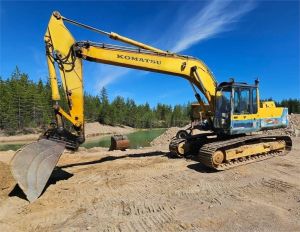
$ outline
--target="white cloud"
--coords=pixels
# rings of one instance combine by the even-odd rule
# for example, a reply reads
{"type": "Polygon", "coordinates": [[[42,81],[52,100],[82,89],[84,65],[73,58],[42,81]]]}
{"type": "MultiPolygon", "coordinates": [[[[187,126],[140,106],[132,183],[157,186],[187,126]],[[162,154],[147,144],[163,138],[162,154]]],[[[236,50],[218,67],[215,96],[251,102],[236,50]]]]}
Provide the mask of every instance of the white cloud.
{"type": "Polygon", "coordinates": [[[130,69],[122,67],[113,66],[109,65],[99,65],[94,74],[94,79],[98,81],[97,82],[95,86],[95,90],[98,92],[104,87],[106,87],[111,84],[117,81],[121,77],[129,73],[130,71],[130,69]]]}
{"type": "Polygon", "coordinates": [[[47,61],[43,50],[38,50],[37,48],[30,46],[27,48],[31,53],[32,57],[32,61],[34,64],[34,68],[30,74],[31,75],[37,79],[42,79],[43,81],[47,80],[48,74],[49,76],[48,70],[47,61]]]}
{"type": "MultiPolygon", "coordinates": [[[[156,43],[160,47],[169,47],[171,52],[180,52],[206,39],[208,39],[220,33],[231,30],[233,25],[245,14],[250,11],[255,7],[254,1],[219,0],[211,0],[195,13],[192,13],[197,10],[193,9],[193,11],[187,10],[186,6],[190,6],[192,2],[188,2],[187,5],[183,6],[179,12],[177,19],[167,27],[166,34],[159,34],[160,38],[156,43]]],[[[97,92],[102,88],[114,83],[120,80],[120,78],[128,74],[132,69],[114,66],[105,65],[101,65],[101,68],[97,68],[93,79],[100,81],[94,86],[97,92]]],[[[149,72],[145,72],[146,75],[149,72]]]]}
{"type": "Polygon", "coordinates": [[[218,34],[232,29],[232,25],[236,22],[245,14],[253,9],[254,9],[255,5],[254,1],[237,1],[231,0],[225,1],[217,0],[213,0],[203,7],[199,12],[194,15],[188,14],[179,14],[183,16],[174,24],[178,25],[176,31],[173,32],[178,36],[173,37],[173,43],[171,51],[174,52],[180,52],[206,39],[208,39],[218,34]]]}

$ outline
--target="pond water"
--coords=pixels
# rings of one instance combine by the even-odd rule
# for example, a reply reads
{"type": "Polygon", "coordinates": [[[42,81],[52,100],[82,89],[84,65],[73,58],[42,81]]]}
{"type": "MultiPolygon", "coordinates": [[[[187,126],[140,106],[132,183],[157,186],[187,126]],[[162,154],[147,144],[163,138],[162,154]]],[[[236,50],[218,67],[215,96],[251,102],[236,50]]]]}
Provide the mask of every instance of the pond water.
{"type": "MultiPolygon", "coordinates": [[[[135,149],[137,148],[150,146],[150,142],[154,139],[159,136],[167,130],[165,129],[154,129],[150,130],[139,130],[139,131],[128,134],[127,135],[128,138],[130,142],[130,148],[135,149]]],[[[110,147],[111,140],[111,136],[106,136],[108,137],[103,137],[98,140],[92,141],[88,141],[83,144],[82,147],[88,148],[97,147],[110,147]]]]}
{"type": "MultiPolygon", "coordinates": [[[[165,129],[152,129],[150,130],[141,130],[128,134],[127,133],[128,138],[130,141],[130,148],[135,149],[137,148],[150,146],[150,142],[154,139],[159,136],[167,130],[165,129]]],[[[81,146],[86,148],[99,147],[110,147],[110,141],[111,136],[107,136],[98,139],[94,139],[91,141],[87,141],[83,144],[81,146]]],[[[12,150],[16,151],[24,145],[24,143],[12,144],[14,143],[10,143],[8,144],[0,144],[0,151],[12,150]]]]}

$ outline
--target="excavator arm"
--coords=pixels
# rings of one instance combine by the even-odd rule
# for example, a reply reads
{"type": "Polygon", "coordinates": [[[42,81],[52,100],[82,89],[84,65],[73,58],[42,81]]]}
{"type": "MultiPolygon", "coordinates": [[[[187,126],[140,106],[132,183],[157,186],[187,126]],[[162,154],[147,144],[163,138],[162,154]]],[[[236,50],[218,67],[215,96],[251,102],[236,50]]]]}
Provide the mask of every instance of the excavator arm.
{"type": "Polygon", "coordinates": [[[117,34],[113,32],[109,33],[71,20],[61,16],[58,12],[54,12],[51,16],[45,36],[46,51],[52,92],[52,98],[55,103],[54,108],[56,117],[57,127],[60,131],[60,135],[53,131],[47,135],[60,140],[65,140],[70,148],[74,148],[84,141],[83,83],[82,72],[82,60],[106,64],[167,74],[184,78],[190,82],[202,109],[210,117],[214,109],[215,100],[215,95],[217,84],[211,72],[203,62],[190,56],[185,56],[164,51],[142,43],[117,34]],[[130,47],[111,45],[86,41],[76,41],[63,22],[67,22],[104,35],[112,39],[131,45],[130,47]],[[68,103],[69,109],[62,109],[59,104],[60,97],[58,89],[58,81],[55,66],[59,69],[60,76],[68,103]],[[75,130],[75,136],[64,129],[63,118],[71,122],[75,130]],[[209,111],[197,92],[196,88],[201,92],[208,103],[209,107],[209,111]],[[76,137],[77,141],[72,141],[76,137]]]}
{"type": "Polygon", "coordinates": [[[184,78],[189,81],[202,110],[212,122],[212,118],[215,107],[215,96],[217,84],[211,72],[205,64],[201,61],[189,56],[185,56],[161,50],[117,34],[113,32],[109,33],[66,18],[61,16],[59,12],[54,12],[51,17],[44,37],[47,61],[52,94],[53,105],[55,116],[55,121],[52,125],[38,141],[28,145],[23,148],[16,153],[11,162],[11,170],[13,175],[17,182],[31,202],[37,199],[42,192],[52,172],[65,148],[76,149],[85,141],[84,130],[84,96],[82,70],[82,60],[154,72],[167,74],[184,78]],[[119,41],[131,46],[126,47],[86,41],[76,41],[65,25],[65,22],[71,23],[84,28],[101,34],[107,36],[113,40],[119,41]],[[59,73],[60,78],[68,105],[68,109],[63,109],[60,104],[62,97],[59,90],[59,84],[57,73],[59,73]],[[70,131],[66,129],[64,123],[67,119],[73,126],[74,130],[70,131]],[[208,108],[197,91],[197,89],[201,92],[208,104],[208,108]]]}

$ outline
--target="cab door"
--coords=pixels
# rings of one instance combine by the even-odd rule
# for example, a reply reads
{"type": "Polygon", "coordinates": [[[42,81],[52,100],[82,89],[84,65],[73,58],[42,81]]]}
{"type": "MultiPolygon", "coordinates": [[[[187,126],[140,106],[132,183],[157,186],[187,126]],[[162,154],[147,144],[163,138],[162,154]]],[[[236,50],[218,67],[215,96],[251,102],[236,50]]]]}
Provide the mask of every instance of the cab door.
{"type": "Polygon", "coordinates": [[[220,89],[216,93],[216,109],[214,119],[214,128],[215,130],[224,134],[228,134],[230,130],[231,120],[231,116],[232,106],[231,108],[232,102],[232,90],[231,86],[220,89]]]}

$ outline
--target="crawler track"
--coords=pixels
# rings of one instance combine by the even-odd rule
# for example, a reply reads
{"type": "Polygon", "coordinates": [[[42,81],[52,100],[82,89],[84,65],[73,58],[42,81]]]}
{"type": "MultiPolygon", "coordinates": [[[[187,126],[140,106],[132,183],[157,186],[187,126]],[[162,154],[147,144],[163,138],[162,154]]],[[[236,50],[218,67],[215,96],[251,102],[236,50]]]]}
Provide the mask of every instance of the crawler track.
{"type": "Polygon", "coordinates": [[[275,156],[287,154],[291,150],[292,142],[289,136],[263,135],[255,135],[251,136],[246,136],[238,138],[226,140],[227,141],[219,141],[206,144],[201,147],[198,154],[197,159],[204,165],[217,170],[224,170],[232,168],[238,166],[271,158],[275,156]],[[225,150],[239,147],[244,145],[270,141],[278,141],[280,140],[285,141],[286,145],[285,149],[282,151],[271,151],[268,153],[263,153],[227,161],[224,162],[216,166],[213,161],[213,154],[218,150],[225,150]]]}
{"type": "MultiPolygon", "coordinates": [[[[204,136],[201,136],[201,139],[187,139],[186,142],[188,144],[192,144],[192,149],[194,152],[196,148],[199,154],[193,152],[185,156],[199,161],[206,166],[213,169],[218,170],[224,170],[243,165],[250,163],[256,162],[267,159],[277,156],[287,154],[291,150],[292,144],[291,138],[288,136],[266,135],[251,135],[247,136],[242,136],[225,140],[221,140],[217,138],[212,138],[210,139],[204,136]],[[258,153],[253,155],[242,157],[237,158],[230,160],[225,160],[221,163],[217,165],[213,161],[213,156],[216,151],[224,151],[235,148],[238,148],[245,145],[251,145],[260,143],[265,142],[271,142],[274,141],[285,141],[285,150],[273,150],[269,152],[265,153],[258,153]]],[[[176,144],[183,143],[182,139],[174,139],[170,144],[170,151],[176,151],[176,144]]]]}

